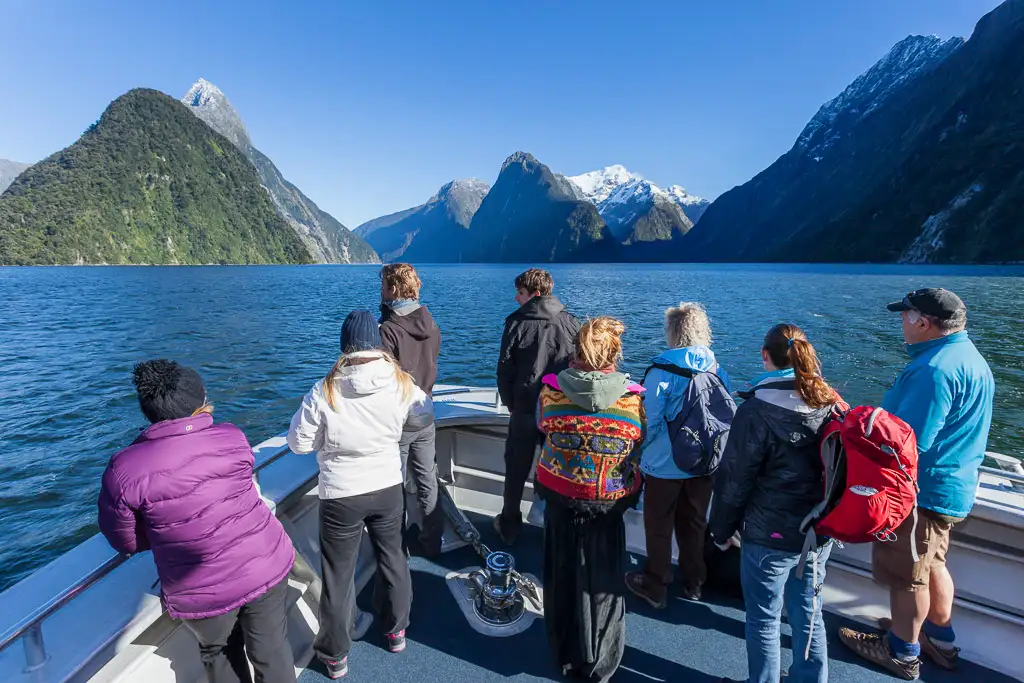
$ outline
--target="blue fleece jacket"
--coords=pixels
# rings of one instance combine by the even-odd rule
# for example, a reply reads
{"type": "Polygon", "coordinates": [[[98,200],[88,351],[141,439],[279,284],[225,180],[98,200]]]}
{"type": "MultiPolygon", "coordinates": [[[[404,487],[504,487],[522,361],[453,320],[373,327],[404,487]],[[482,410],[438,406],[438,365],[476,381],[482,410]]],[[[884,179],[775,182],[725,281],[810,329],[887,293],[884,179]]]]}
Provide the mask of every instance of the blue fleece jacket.
{"type": "Polygon", "coordinates": [[[886,395],[881,407],[907,422],[915,432],[919,453],[919,507],[945,515],[962,518],[968,515],[974,504],[980,467],[983,462],[992,415],[995,384],[991,369],[964,331],[938,339],[906,346],[911,360],[886,395]]]}
{"type": "MultiPolygon", "coordinates": [[[[645,474],[662,479],[686,479],[692,477],[675,466],[666,421],[678,416],[689,379],[654,368],[647,374],[644,384],[646,390],[644,404],[647,417],[647,436],[642,448],[641,469],[645,474]]],[[[656,357],[652,362],[662,364],[670,364],[695,371],[709,371],[716,363],[715,356],[709,348],[704,346],[695,346],[668,350],[656,357]]],[[[729,376],[719,365],[717,373],[731,392],[729,376]]]]}

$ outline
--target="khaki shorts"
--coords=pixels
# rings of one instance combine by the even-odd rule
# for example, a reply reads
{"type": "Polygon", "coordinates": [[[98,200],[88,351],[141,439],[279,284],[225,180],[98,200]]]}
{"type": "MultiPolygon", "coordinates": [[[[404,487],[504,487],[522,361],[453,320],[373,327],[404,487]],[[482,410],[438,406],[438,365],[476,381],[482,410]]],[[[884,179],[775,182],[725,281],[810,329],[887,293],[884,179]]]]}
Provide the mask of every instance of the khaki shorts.
{"type": "Polygon", "coordinates": [[[925,509],[918,509],[918,518],[915,536],[919,558],[917,562],[913,561],[910,540],[914,519],[913,514],[895,530],[896,541],[888,542],[877,542],[872,545],[872,573],[875,581],[892,589],[913,592],[928,589],[930,575],[933,569],[945,565],[952,526],[963,520],[942,515],[925,509]]]}

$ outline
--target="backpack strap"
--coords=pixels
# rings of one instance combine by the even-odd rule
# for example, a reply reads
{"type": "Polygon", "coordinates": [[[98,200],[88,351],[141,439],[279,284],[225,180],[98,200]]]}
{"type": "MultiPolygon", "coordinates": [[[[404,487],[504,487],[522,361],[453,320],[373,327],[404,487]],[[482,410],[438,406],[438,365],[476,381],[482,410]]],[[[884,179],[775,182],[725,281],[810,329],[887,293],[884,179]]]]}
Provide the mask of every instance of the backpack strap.
{"type": "Polygon", "coordinates": [[[645,385],[649,372],[654,369],[658,369],[671,374],[692,379],[695,373],[690,369],[677,366],[673,364],[657,363],[652,363],[645,371],[642,381],[645,385]]]}

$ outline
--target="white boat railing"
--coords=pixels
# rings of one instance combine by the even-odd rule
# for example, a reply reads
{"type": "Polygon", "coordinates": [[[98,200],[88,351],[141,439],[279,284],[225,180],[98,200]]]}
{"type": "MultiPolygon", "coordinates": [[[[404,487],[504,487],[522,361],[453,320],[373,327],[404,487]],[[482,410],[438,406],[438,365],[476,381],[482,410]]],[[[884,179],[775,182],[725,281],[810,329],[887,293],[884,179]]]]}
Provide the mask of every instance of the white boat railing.
{"type": "MultiPolygon", "coordinates": [[[[26,673],[34,671],[42,667],[48,659],[42,628],[44,621],[58,610],[125,563],[132,556],[119,554],[112,555],[72,584],[49,599],[19,619],[0,633],[0,652],[19,639],[22,640],[25,653],[26,673]]],[[[278,449],[254,466],[254,478],[259,486],[260,472],[291,452],[286,444],[278,449]]],[[[466,387],[435,390],[432,395],[438,397],[472,393],[480,390],[466,387]]],[[[496,408],[500,403],[500,397],[496,401],[496,408]]]]}
{"type": "MultiPolygon", "coordinates": [[[[48,660],[42,628],[43,622],[62,607],[126,562],[132,556],[124,554],[114,554],[74,583],[19,619],[12,625],[0,633],[0,652],[19,639],[23,640],[27,673],[41,668],[48,660]]],[[[254,467],[254,475],[258,484],[260,471],[269,466],[291,452],[287,446],[283,446],[272,453],[254,467]]]]}

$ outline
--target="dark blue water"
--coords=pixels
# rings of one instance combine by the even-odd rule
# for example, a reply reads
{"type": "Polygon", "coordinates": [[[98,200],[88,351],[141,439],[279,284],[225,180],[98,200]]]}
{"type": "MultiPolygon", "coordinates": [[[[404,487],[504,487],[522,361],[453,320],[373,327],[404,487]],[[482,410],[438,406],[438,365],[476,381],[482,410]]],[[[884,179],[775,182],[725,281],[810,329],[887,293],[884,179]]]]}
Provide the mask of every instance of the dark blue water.
{"type": "MultiPolygon", "coordinates": [[[[308,266],[304,267],[0,268],[0,540],[0,590],[94,533],[95,499],[102,470],[110,454],[129,443],[144,421],[135,404],[130,378],[135,361],[168,356],[201,369],[218,418],[240,424],[253,444],[284,430],[305,392],[335,361],[341,319],[355,307],[376,308],[379,292],[376,267],[308,266]]],[[[703,301],[713,319],[716,354],[736,379],[747,380],[759,372],[762,334],[783,319],[803,326],[823,357],[826,375],[852,403],[877,403],[905,361],[898,317],[885,311],[885,304],[920,286],[945,286],[958,292],[968,304],[970,332],[995,370],[998,383],[996,413],[989,449],[1024,457],[1024,269],[798,266],[568,265],[552,267],[558,296],[579,316],[610,314],[626,321],[625,368],[638,375],[663,345],[663,309],[682,300],[703,301]]],[[[522,267],[499,265],[421,267],[423,298],[442,328],[441,382],[491,385],[504,317],[515,308],[513,280],[522,267]]]]}

